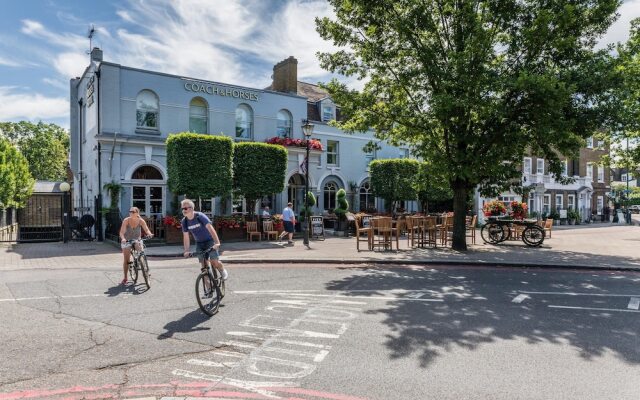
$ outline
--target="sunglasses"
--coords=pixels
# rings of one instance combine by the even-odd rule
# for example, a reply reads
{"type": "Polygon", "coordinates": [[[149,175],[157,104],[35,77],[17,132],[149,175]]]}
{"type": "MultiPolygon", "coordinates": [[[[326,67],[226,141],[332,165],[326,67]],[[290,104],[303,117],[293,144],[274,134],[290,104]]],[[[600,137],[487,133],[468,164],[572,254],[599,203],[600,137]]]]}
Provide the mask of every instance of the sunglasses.
{"type": "Polygon", "coordinates": [[[138,212],[134,210],[130,210],[129,213],[136,213],[138,212]]]}
{"type": "Polygon", "coordinates": [[[182,209],[183,211],[191,209],[193,207],[183,207],[182,209]]]}

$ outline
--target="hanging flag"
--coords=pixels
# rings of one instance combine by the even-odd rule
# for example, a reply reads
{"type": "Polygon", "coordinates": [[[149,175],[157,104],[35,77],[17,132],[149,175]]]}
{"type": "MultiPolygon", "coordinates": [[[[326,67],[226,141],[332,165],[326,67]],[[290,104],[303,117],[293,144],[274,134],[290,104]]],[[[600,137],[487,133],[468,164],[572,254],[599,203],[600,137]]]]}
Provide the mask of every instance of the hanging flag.
{"type": "Polygon", "coordinates": [[[306,175],[306,156],[305,158],[299,166],[299,170],[301,173],[302,174],[306,175]]]}

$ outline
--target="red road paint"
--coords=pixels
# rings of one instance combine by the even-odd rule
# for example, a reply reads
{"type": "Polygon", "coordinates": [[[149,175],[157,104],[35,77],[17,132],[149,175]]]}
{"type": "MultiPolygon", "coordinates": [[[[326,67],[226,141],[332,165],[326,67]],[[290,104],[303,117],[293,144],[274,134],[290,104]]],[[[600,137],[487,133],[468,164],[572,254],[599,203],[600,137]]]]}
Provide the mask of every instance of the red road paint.
{"type": "MultiPolygon", "coordinates": [[[[60,400],[68,400],[113,399],[125,396],[137,397],[146,395],[194,397],[214,397],[232,399],[268,399],[268,397],[260,394],[228,390],[206,390],[212,386],[210,382],[172,382],[168,384],[158,384],[136,385],[124,388],[117,385],[107,385],[96,387],[87,387],[79,386],[62,389],[32,390],[7,393],[0,393],[0,400],[9,400],[41,398],[49,398],[66,396],[60,400]],[[120,389],[127,390],[120,394],[115,393],[120,389]]],[[[277,393],[285,393],[295,395],[310,396],[315,398],[331,400],[367,400],[363,398],[302,388],[280,387],[270,387],[262,389],[277,393]]],[[[286,397],[281,400],[306,400],[305,398],[295,397],[286,397]]],[[[221,384],[226,387],[238,389],[231,385],[221,384]]]]}

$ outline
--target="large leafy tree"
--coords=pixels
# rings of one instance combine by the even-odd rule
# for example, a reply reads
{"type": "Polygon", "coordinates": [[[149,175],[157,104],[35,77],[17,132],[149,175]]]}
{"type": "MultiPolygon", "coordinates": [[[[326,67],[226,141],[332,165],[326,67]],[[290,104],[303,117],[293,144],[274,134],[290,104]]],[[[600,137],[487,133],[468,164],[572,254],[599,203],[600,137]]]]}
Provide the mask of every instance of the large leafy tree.
{"type": "Polygon", "coordinates": [[[56,181],[65,179],[68,161],[69,145],[69,135],[67,131],[58,125],[40,122],[36,124],[24,121],[15,123],[11,122],[0,123],[1,135],[7,138],[17,146],[28,162],[30,172],[35,179],[56,181]]]}
{"type": "Polygon", "coordinates": [[[23,207],[30,196],[32,192],[34,181],[29,171],[27,161],[14,145],[10,143],[8,139],[0,137],[0,209],[4,209],[12,207],[23,207]]]}
{"type": "Polygon", "coordinates": [[[640,128],[640,18],[631,21],[630,37],[626,43],[618,44],[617,49],[618,56],[616,60],[615,75],[617,79],[617,84],[613,92],[615,99],[614,106],[611,111],[612,118],[611,135],[612,147],[616,149],[613,163],[630,171],[635,171],[640,168],[640,128]]]}
{"type": "Polygon", "coordinates": [[[548,1],[518,0],[328,0],[335,10],[335,18],[317,19],[317,29],[321,36],[343,49],[336,52],[319,54],[321,65],[327,70],[362,79],[365,83],[362,91],[354,91],[334,80],[326,86],[346,118],[340,126],[349,131],[362,131],[373,127],[379,138],[411,145],[413,152],[445,173],[454,195],[454,217],[453,249],[466,250],[465,233],[466,202],[469,192],[478,185],[494,188],[516,177],[525,152],[529,151],[548,160],[552,172],[560,178],[562,169],[558,154],[573,155],[598,125],[600,114],[594,109],[606,87],[603,80],[606,52],[593,52],[596,40],[614,20],[620,0],[552,0],[548,1]]]}
{"type": "Polygon", "coordinates": [[[233,143],[231,139],[227,137],[190,133],[171,134],[166,142],[167,146],[167,158],[168,186],[173,193],[186,195],[192,198],[208,198],[226,195],[232,191],[232,169],[233,143]]]}
{"type": "Polygon", "coordinates": [[[233,171],[234,188],[245,197],[250,214],[253,215],[256,201],[264,196],[283,191],[287,166],[287,150],[282,146],[262,143],[247,142],[234,145],[233,171]]]}

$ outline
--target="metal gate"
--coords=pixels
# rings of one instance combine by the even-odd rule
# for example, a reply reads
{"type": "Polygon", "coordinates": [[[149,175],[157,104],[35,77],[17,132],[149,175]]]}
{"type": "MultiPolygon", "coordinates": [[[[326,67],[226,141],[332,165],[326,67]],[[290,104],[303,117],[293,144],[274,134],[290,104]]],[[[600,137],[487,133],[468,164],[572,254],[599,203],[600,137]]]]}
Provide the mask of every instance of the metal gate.
{"type": "Polygon", "coordinates": [[[28,200],[24,208],[18,209],[17,217],[18,227],[18,233],[17,242],[59,241],[63,241],[63,195],[59,194],[34,194],[28,200]]]}

